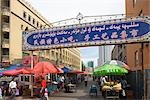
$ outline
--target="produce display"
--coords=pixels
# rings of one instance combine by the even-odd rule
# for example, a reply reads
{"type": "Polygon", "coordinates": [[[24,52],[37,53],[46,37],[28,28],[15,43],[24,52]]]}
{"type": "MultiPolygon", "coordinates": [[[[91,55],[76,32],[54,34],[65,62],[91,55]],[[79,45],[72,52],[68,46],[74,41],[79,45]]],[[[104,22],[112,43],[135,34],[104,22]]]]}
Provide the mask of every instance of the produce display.
{"type": "Polygon", "coordinates": [[[121,83],[114,84],[116,83],[114,82],[109,82],[105,83],[102,87],[102,91],[110,90],[114,90],[118,91],[122,90],[121,85],[121,83]]]}

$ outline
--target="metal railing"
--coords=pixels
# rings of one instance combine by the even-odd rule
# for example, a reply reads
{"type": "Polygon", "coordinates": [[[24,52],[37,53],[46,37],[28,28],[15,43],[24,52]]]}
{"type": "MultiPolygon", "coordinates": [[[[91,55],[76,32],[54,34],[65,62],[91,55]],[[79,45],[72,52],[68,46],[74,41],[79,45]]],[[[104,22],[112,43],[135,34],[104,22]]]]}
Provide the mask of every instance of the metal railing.
{"type": "Polygon", "coordinates": [[[2,58],[6,60],[10,59],[9,58],[9,55],[2,55],[2,58]]]}
{"type": "Polygon", "coordinates": [[[7,44],[9,44],[9,39],[4,39],[3,38],[2,43],[7,44]]]}
{"type": "Polygon", "coordinates": [[[2,12],[10,12],[10,7],[5,6],[1,6],[2,12]]]}
{"type": "Polygon", "coordinates": [[[9,28],[9,23],[5,22],[2,22],[2,28],[9,28]]]}
{"type": "Polygon", "coordinates": [[[3,39],[2,42],[2,48],[9,48],[9,39],[3,39]]]}
{"type": "Polygon", "coordinates": [[[125,18],[127,16],[125,14],[121,14],[107,15],[102,15],[88,16],[84,16],[80,13],[75,17],[77,18],[71,18],[67,19],[54,22],[52,22],[52,25],[55,26],[59,26],[70,25],[84,23],[94,22],[99,21],[103,21],[115,19],[125,18]]]}

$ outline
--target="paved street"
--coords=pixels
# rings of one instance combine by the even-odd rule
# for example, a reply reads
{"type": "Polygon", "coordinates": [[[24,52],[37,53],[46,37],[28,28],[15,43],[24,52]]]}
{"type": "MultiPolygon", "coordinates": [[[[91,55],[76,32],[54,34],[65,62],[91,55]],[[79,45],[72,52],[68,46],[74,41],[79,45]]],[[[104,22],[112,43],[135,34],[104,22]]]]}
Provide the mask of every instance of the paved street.
{"type": "Polygon", "coordinates": [[[102,98],[101,93],[100,94],[99,92],[97,97],[93,95],[94,96],[89,96],[89,87],[91,84],[95,84],[96,83],[91,81],[93,80],[91,80],[88,85],[88,87],[85,87],[83,83],[78,85],[80,85],[78,88],[76,93],[63,93],[57,94],[52,97],[50,97],[50,99],[55,100],[103,100],[103,96],[102,98]]]}
{"type": "MultiPolygon", "coordinates": [[[[100,92],[98,92],[98,96],[94,96],[93,94],[93,96],[89,96],[89,92],[87,91],[89,91],[89,87],[91,84],[95,84],[96,83],[92,81],[92,80],[91,78],[89,84],[88,82],[88,87],[86,87],[85,88],[84,83],[79,84],[78,89],[77,87],[77,92],[73,93],[68,93],[60,92],[56,93],[49,97],[49,100],[103,100],[103,97],[102,97],[100,92]]],[[[39,100],[39,98],[30,99],[28,98],[17,97],[17,100],[39,100]]]]}

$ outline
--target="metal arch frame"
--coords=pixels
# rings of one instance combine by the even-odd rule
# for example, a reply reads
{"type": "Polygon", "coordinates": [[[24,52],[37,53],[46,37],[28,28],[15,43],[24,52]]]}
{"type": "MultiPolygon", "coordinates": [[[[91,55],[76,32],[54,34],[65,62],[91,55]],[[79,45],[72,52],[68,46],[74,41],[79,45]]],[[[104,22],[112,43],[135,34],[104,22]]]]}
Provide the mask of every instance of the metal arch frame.
{"type": "Polygon", "coordinates": [[[104,19],[102,18],[109,17],[109,21],[111,18],[112,20],[114,16],[114,19],[118,19],[119,15],[121,18],[125,18],[126,15],[124,14],[119,14],[105,15],[101,15],[89,16],[85,16],[81,13],[79,12],[77,16],[73,18],[70,18],[58,21],[50,23],[54,26],[52,27],[63,26],[68,25],[79,24],[92,22],[96,21],[100,21],[104,19]],[[74,22],[70,24],[66,24],[69,23],[69,21],[73,21],[74,19],[74,22]],[[85,21],[84,19],[87,19],[88,18],[88,20],[85,21]],[[90,21],[89,19],[95,19],[90,21]],[[76,20],[76,24],[75,22],[76,20]]]}

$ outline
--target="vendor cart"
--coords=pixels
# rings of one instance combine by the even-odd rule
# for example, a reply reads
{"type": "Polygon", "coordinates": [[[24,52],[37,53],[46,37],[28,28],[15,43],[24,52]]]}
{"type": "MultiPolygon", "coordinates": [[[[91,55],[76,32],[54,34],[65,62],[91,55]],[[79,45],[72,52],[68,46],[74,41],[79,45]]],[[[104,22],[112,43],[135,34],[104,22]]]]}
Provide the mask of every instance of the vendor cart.
{"type": "Polygon", "coordinates": [[[98,90],[96,85],[91,85],[89,92],[89,95],[93,95],[93,94],[97,96],[97,90],[98,90]]]}
{"type": "Polygon", "coordinates": [[[119,99],[119,95],[121,90],[122,92],[121,84],[119,83],[115,84],[111,84],[114,82],[107,82],[107,84],[105,84],[102,88],[102,93],[104,97],[110,99],[108,98],[115,99],[115,98],[119,99]]]}
{"type": "Polygon", "coordinates": [[[69,92],[77,92],[77,89],[75,84],[68,84],[67,86],[69,90],[69,92]]]}
{"type": "Polygon", "coordinates": [[[119,99],[119,91],[116,91],[112,89],[113,90],[110,89],[105,91],[106,95],[105,93],[105,98],[110,99],[115,99],[115,98],[119,99]]]}

